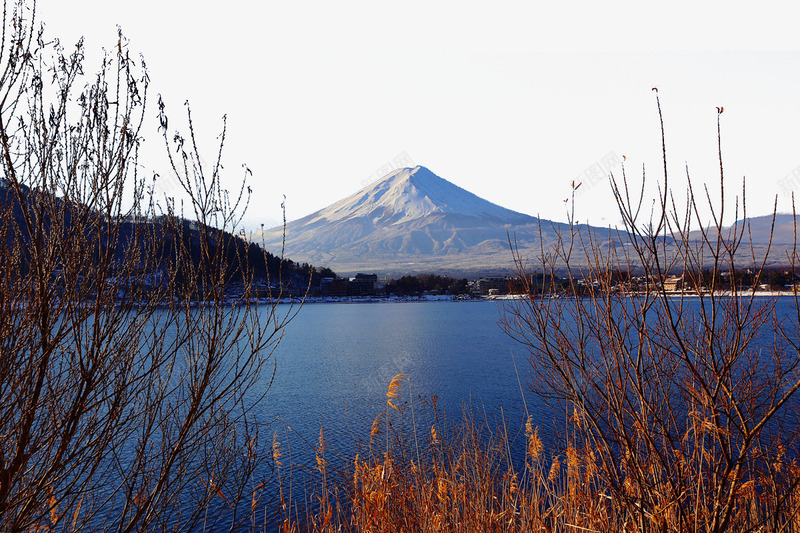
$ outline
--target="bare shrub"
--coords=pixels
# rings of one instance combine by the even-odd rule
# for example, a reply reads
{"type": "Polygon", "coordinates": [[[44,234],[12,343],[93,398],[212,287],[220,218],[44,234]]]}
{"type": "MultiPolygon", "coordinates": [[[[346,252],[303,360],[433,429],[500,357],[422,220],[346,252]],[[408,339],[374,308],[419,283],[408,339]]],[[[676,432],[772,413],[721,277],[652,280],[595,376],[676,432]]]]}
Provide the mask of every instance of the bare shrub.
{"type": "Polygon", "coordinates": [[[268,450],[259,450],[258,427],[252,409],[268,386],[272,369],[264,367],[294,311],[256,305],[253,281],[255,274],[242,240],[229,234],[237,230],[248,198],[244,187],[232,197],[221,185],[223,135],[214,164],[202,164],[190,122],[188,143],[177,133],[170,139],[163,102],[158,104],[164,140],[193,222],[184,221],[170,204],[160,212],[137,162],[149,79],[142,59],[131,57],[123,34],[103,59],[98,74],[86,80],[82,42],[69,52],[37,30],[34,9],[22,1],[4,4],[0,75],[0,364],[0,530],[188,530],[200,525],[232,528],[254,521],[251,504],[255,469],[268,450]]]}
{"type": "MultiPolygon", "coordinates": [[[[596,471],[590,485],[598,499],[608,499],[619,515],[619,523],[639,531],[703,531],[790,530],[797,514],[797,424],[792,418],[800,379],[798,372],[798,304],[795,291],[789,316],[780,314],[776,297],[758,295],[769,247],[761,252],[751,242],[743,198],[733,206],[726,204],[719,108],[717,124],[720,196],[714,203],[707,188],[699,199],[691,183],[686,194],[676,198],[670,190],[663,119],[661,123],[664,173],[652,210],[639,187],[632,188],[624,171],[610,180],[625,227],[605,235],[573,231],[535,265],[552,283],[542,291],[532,285],[525,258],[515,251],[515,262],[528,296],[508,304],[503,321],[506,331],[530,350],[531,386],[573,419],[569,438],[576,449],[590,450],[596,471]],[[703,221],[702,208],[710,209],[712,224],[703,221]],[[668,282],[672,276],[684,276],[680,284],[668,282]],[[739,220],[730,230],[723,222],[739,220]]],[[[792,249],[785,258],[793,267],[797,257],[792,249]]]]}

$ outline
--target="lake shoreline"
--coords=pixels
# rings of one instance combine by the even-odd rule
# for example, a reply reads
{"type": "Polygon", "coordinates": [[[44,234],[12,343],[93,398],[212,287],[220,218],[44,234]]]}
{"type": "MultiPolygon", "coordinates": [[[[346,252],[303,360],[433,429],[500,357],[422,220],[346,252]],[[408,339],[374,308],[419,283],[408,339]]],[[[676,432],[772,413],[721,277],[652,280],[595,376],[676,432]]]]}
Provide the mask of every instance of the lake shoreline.
{"type": "MultiPolygon", "coordinates": [[[[513,300],[518,300],[528,298],[525,294],[483,296],[481,295],[425,295],[417,297],[403,296],[373,297],[357,297],[353,296],[329,297],[283,298],[277,303],[284,304],[307,304],[346,303],[359,304],[392,303],[437,302],[456,302],[460,303],[513,300]]],[[[760,298],[783,298],[800,296],[788,291],[738,291],[735,295],[741,298],[755,297],[760,298]]],[[[699,293],[686,291],[684,292],[677,291],[663,293],[670,298],[703,298],[712,296],[710,292],[699,293]]],[[[569,299],[574,297],[561,294],[545,296],[536,295],[536,299],[569,299]]],[[[730,298],[734,296],[732,291],[719,291],[713,296],[730,298]]],[[[266,299],[259,300],[259,304],[272,304],[275,300],[266,299]]],[[[629,293],[622,296],[629,297],[643,296],[644,293],[629,293]]]]}

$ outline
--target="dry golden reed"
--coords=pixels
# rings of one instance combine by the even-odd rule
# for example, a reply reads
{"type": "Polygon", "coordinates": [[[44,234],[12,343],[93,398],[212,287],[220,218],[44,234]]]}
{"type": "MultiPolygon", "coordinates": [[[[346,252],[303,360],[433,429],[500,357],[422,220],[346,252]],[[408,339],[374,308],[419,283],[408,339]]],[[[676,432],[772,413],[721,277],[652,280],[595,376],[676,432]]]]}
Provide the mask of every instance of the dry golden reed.
{"type": "Polygon", "coordinates": [[[282,453],[280,447],[280,443],[277,439],[278,437],[278,433],[279,432],[275,431],[273,436],[272,449],[271,447],[273,462],[279,469],[282,465],[281,458],[282,460],[282,453]]]}
{"type": "MultiPolygon", "coordinates": [[[[324,461],[325,446],[322,430],[317,447],[317,465],[323,477],[314,490],[316,509],[300,521],[283,512],[283,531],[391,533],[398,532],[436,533],[453,531],[532,532],[633,532],[658,531],[670,533],[749,530],[770,533],[798,531],[800,503],[800,466],[786,462],[783,449],[774,459],[775,471],[790,471],[781,483],[775,476],[753,477],[742,484],[731,504],[733,517],[726,529],[716,529],[709,509],[698,509],[692,525],[680,517],[690,496],[702,504],[708,481],[699,475],[692,462],[708,460],[708,450],[695,450],[693,457],[676,448],[671,457],[681,464],[682,479],[669,481],[685,484],[687,499],[676,501],[665,494],[648,501],[645,512],[634,511],[644,501],[642,483],[658,480],[661,473],[655,460],[645,461],[628,451],[618,466],[626,502],[612,498],[608,480],[600,474],[608,470],[590,440],[580,438],[587,418],[576,409],[568,419],[570,440],[557,452],[547,456],[532,417],[525,419],[522,429],[524,457],[522,466],[515,462],[505,433],[480,426],[468,415],[457,429],[442,432],[431,424],[425,451],[416,448],[419,439],[386,426],[387,450],[363,458],[356,454],[351,473],[333,486],[324,461]],[[779,521],[767,521],[769,500],[789,500],[788,511],[779,521]],[[331,495],[344,494],[343,500],[331,495]]],[[[399,401],[403,375],[397,375],[390,384],[387,400],[399,401]]],[[[372,424],[370,439],[379,434],[389,414],[381,413],[372,424]]],[[[704,424],[698,423],[696,438],[703,433],[704,424]]]]}
{"type": "Polygon", "coordinates": [[[399,408],[391,400],[396,400],[403,381],[406,376],[405,374],[397,374],[390,382],[388,390],[386,394],[387,398],[387,405],[399,411],[399,408]]]}

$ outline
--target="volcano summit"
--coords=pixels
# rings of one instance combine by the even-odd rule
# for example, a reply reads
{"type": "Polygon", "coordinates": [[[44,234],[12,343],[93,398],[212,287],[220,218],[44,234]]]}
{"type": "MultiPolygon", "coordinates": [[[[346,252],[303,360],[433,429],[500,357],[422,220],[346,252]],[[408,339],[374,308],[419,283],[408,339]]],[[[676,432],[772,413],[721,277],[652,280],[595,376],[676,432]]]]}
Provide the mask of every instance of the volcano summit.
{"type": "MultiPolygon", "coordinates": [[[[540,248],[540,235],[547,241],[552,240],[557,230],[567,230],[567,225],[541,220],[534,217],[504,208],[483,199],[438,176],[423,166],[397,170],[356,193],[305,217],[288,223],[286,227],[286,255],[292,259],[330,267],[339,273],[372,272],[383,274],[411,274],[425,272],[444,272],[452,274],[505,273],[513,266],[508,236],[516,237],[518,247],[532,257],[540,248]]],[[[273,228],[264,235],[267,250],[280,249],[282,228],[273,228]]]]}

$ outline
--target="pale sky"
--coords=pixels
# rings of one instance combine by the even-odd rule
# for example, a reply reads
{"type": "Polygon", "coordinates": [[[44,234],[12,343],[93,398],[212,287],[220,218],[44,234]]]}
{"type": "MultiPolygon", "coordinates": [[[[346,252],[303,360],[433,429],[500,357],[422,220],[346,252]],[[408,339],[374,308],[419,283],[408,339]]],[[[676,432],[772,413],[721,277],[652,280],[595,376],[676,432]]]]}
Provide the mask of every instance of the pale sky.
{"type": "Polygon", "coordinates": [[[789,190],[800,190],[800,67],[795,16],[784,4],[758,3],[739,10],[734,3],[660,2],[590,3],[456,2],[234,2],[39,0],[39,17],[66,45],[85,35],[91,72],[98,60],[90,53],[115,46],[117,24],[130,39],[130,50],[144,55],[151,79],[150,114],[144,133],[148,147],[141,162],[147,170],[165,174],[155,112],[158,92],[165,97],[171,128],[183,122],[183,101],[190,100],[206,160],[213,160],[223,113],[228,115],[228,141],[224,160],[231,188],[240,180],[242,162],[252,169],[253,200],[246,221],[248,229],[277,224],[284,194],[288,220],[297,219],[355,192],[398,164],[424,165],[438,175],[486,199],[516,211],[564,222],[571,181],[584,182],[577,200],[577,219],[602,226],[620,221],[606,180],[587,171],[620,172],[614,162],[625,155],[629,177],[640,179],[644,162],[651,184],[662,177],[661,148],[654,88],[659,87],[674,188],[683,192],[686,164],[696,183],[718,188],[716,106],[723,106],[722,137],[728,190],[741,190],[741,179],[746,176],[749,215],[768,214],[777,195],[781,212],[790,209],[789,190]]]}

